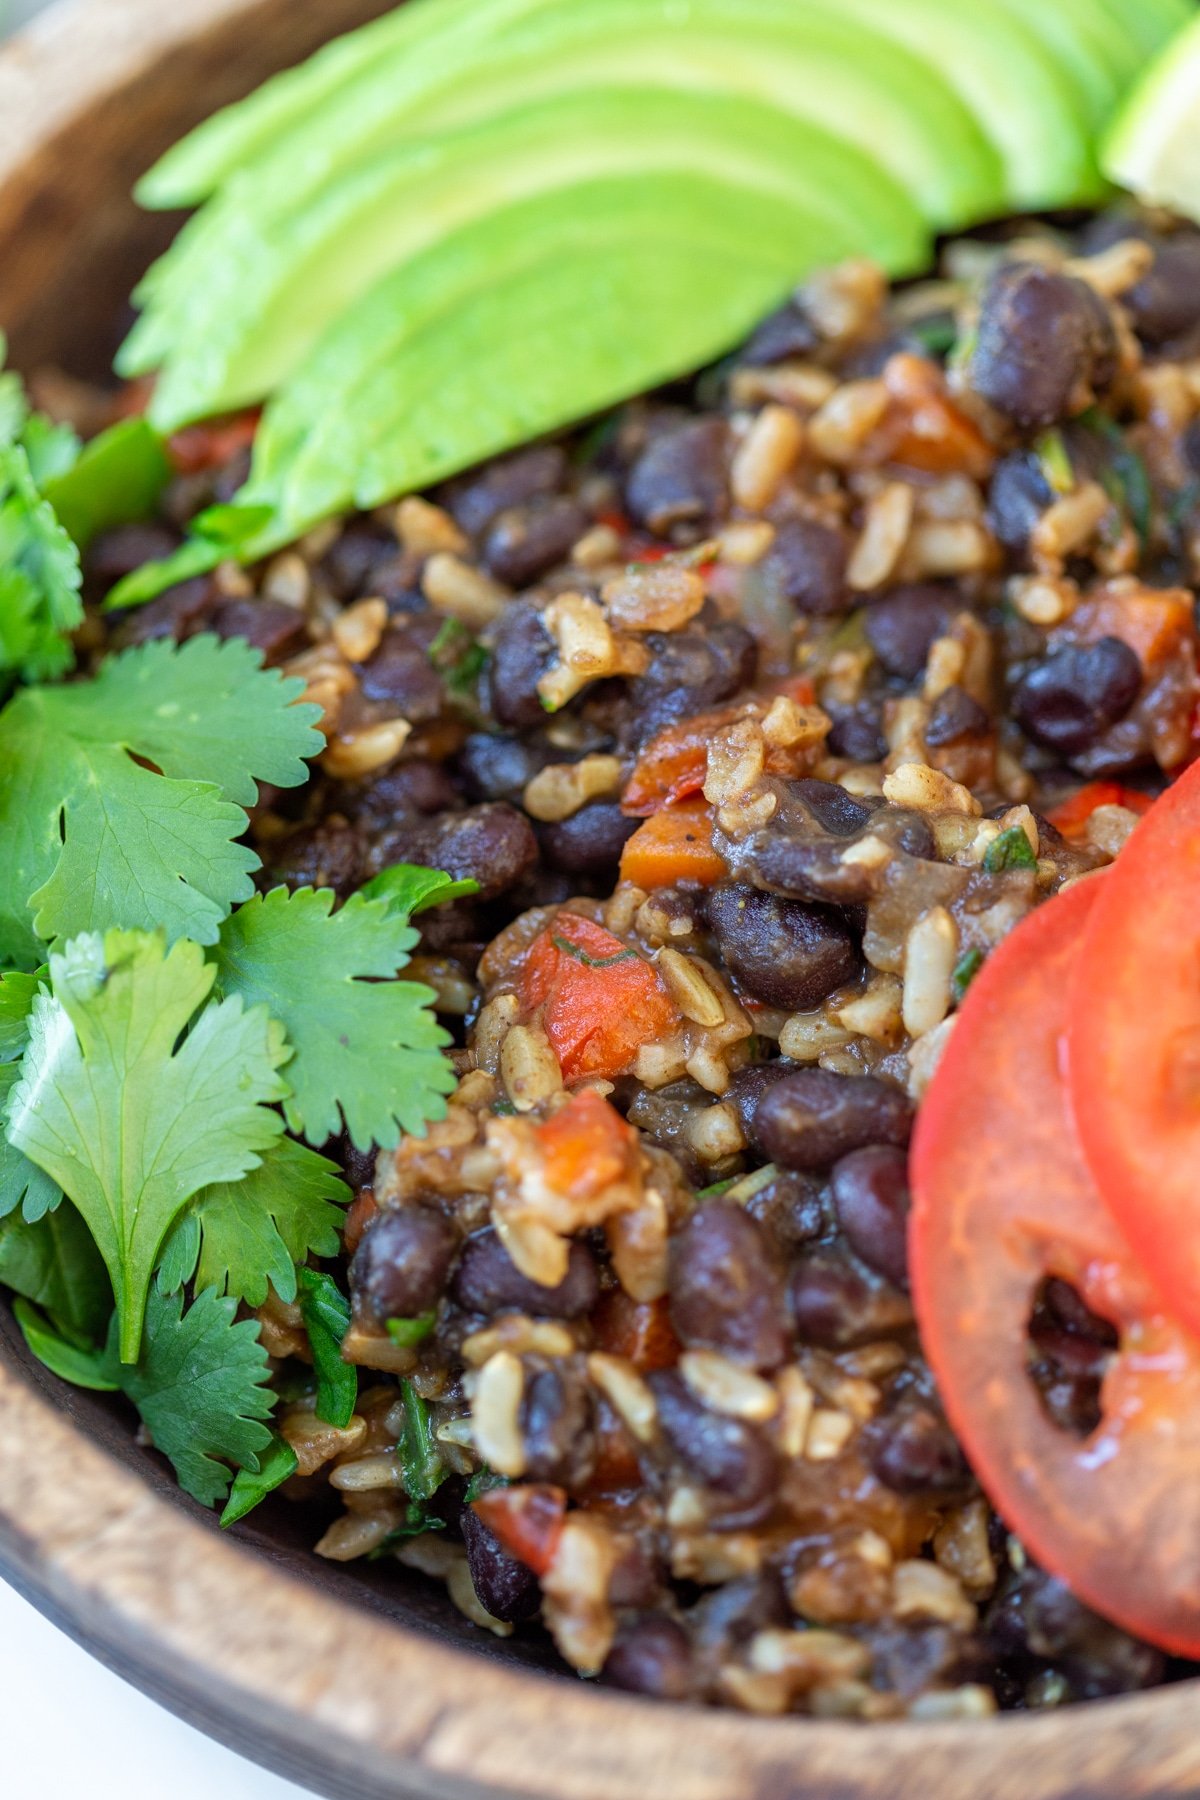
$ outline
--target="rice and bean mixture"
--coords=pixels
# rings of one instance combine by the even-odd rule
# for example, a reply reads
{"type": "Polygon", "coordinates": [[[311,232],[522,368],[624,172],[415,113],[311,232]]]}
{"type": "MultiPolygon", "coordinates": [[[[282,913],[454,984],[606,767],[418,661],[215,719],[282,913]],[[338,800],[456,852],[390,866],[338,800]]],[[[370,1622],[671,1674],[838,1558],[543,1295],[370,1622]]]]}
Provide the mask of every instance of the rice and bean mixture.
{"type": "MultiPolygon", "coordinates": [[[[299,1456],[298,1490],[329,1496],[322,1557],[390,1556],[440,1581],[467,1617],[500,1636],[541,1623],[571,1667],[647,1695],[852,1718],[973,1716],[1141,1688],[1175,1672],[1164,1657],[1093,1616],[1031,1562],[987,1505],[945,1421],[914,1330],[906,1273],[906,1146],[924,1088],[953,1034],[956,1005],[989,950],[1039,901],[1112,860],[1162,778],[1192,754],[1197,694],[1193,585],[1200,577],[1200,236],[1157,217],[1108,215],[1067,231],[1027,226],[946,247],[938,279],[890,291],[874,267],[855,262],[814,278],[725,365],[561,442],[538,444],[394,508],[320,531],[250,576],[230,565],[121,619],[110,643],[212,631],[251,638],[323,707],[328,749],[305,791],[262,794],[252,825],[267,884],[331,886],[343,899],[389,864],[423,863],[478,882],[479,894],[425,914],[414,973],[435,987],[462,1079],[444,1120],[377,1159],[339,1149],[356,1194],[344,1234],[361,1401],[346,1430],[320,1423],[303,1388],[307,1345],[298,1309],[272,1300],[258,1314],[287,1395],[280,1428],[299,1456]],[[436,1529],[409,1533],[400,1377],[426,1402],[436,1529]],[[387,1321],[427,1319],[406,1343],[387,1321]]],[[[1113,1334],[1062,1282],[1047,1283],[1030,1320],[1029,1373],[1063,1431],[1089,1431],[1113,1334]]],[[[163,524],[112,532],[90,557],[92,596],[175,541],[188,516],[237,490],[248,433],[233,425],[219,465],[179,476],[163,524]]]]}

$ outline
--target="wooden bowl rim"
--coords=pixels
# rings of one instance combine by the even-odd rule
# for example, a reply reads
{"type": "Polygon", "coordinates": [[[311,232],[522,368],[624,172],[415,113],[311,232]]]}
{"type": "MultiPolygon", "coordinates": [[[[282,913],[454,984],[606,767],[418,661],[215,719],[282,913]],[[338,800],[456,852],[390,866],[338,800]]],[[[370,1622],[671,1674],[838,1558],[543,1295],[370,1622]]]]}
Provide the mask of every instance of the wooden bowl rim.
{"type": "MultiPolygon", "coordinates": [[[[0,1360],[0,1573],[93,1653],[164,1703],[243,1752],[318,1790],[361,1800],[493,1800],[505,1794],[539,1800],[759,1800],[848,1800],[869,1794],[944,1800],[1052,1800],[1200,1794],[1200,1746],[1192,1725],[1199,1699],[1195,1681],[1051,1714],[969,1722],[863,1725],[656,1705],[570,1679],[556,1679],[463,1650],[317,1591],[161,1495],[74,1425],[52,1378],[20,1366],[0,1360]]],[[[259,0],[64,0],[0,51],[0,195],[94,105],[153,70],[201,33],[250,27],[259,0]]]]}

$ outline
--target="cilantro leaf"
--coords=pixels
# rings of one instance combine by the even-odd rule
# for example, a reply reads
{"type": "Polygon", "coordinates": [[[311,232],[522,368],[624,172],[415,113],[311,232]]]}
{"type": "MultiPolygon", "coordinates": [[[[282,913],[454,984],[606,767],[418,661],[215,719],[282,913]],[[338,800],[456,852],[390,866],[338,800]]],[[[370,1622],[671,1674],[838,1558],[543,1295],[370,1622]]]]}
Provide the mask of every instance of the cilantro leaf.
{"type": "Polygon", "coordinates": [[[1011,827],[998,835],[988,848],[982,861],[985,872],[994,873],[1015,869],[1028,869],[1037,867],[1037,857],[1024,830],[1019,825],[1011,827]]]}
{"type": "Polygon", "coordinates": [[[108,1347],[123,1391],[135,1405],[155,1447],[171,1461],[182,1488],[203,1504],[211,1505],[227,1496],[231,1479],[229,1464],[257,1473],[273,1435],[263,1421],[270,1417],[275,1399],[268,1385],[270,1370],[256,1320],[235,1321],[236,1301],[206,1289],[184,1313],[182,1295],[167,1296],[153,1289],[147,1303],[144,1336],[138,1361],[131,1365],[116,1364],[117,1328],[115,1318],[108,1347]]]}
{"type": "Polygon", "coordinates": [[[383,870],[364,885],[361,892],[368,899],[380,899],[386,901],[390,915],[410,918],[428,909],[462,897],[467,897],[480,893],[480,883],[472,878],[457,880],[442,872],[417,865],[397,864],[383,870]]]}
{"type": "Polygon", "coordinates": [[[41,497],[25,445],[16,442],[0,450],[0,668],[30,681],[47,680],[64,673],[74,661],[68,635],[82,622],[83,610],[79,595],[82,581],[78,549],[56,518],[52,506],[41,497]]]}
{"type": "Polygon", "coordinates": [[[223,928],[216,954],[219,991],[242,996],[248,1005],[263,1003],[282,1022],[295,1055],[286,1075],[292,1092],[283,1105],[290,1129],[319,1145],[338,1132],[342,1119],[358,1149],[396,1145],[402,1130],[419,1133],[428,1119],[445,1116],[444,1097],[454,1088],[455,1074],[439,1049],[450,1041],[429,1008],[435,996],[427,986],[392,979],[405,964],[418,935],[401,916],[393,917],[385,903],[355,895],[334,913],[331,889],[275,890],[240,907],[223,928]]]}
{"type": "Polygon", "coordinates": [[[22,691],[0,715],[0,958],[26,963],[42,960],[40,941],[116,925],[165,929],[168,935],[212,943],[231,904],[251,894],[254,854],[236,841],[247,827],[244,805],[255,798],[257,780],[297,786],[306,776],[303,760],[322,746],[312,706],[291,704],[301,685],[261,669],[261,653],[241,641],[199,637],[180,647],[157,641],[109,660],[94,681],[22,691]]]}
{"type": "Polygon", "coordinates": [[[13,1313],[28,1348],[33,1356],[59,1378],[72,1384],[96,1391],[115,1392],[120,1388],[115,1361],[106,1350],[77,1345],[56,1328],[23,1297],[13,1303],[13,1313]]]}
{"type": "Polygon", "coordinates": [[[61,524],[81,550],[100,532],[148,517],[170,475],[170,466],[159,436],[144,418],[131,418],[120,421],[88,442],[69,466],[52,476],[42,476],[43,491],[61,524]]]}
{"type": "Polygon", "coordinates": [[[404,1405],[404,1418],[397,1449],[404,1475],[404,1487],[413,1501],[428,1501],[446,1479],[449,1473],[433,1435],[428,1405],[408,1378],[400,1382],[404,1405]]]}
{"type": "MultiPolygon", "coordinates": [[[[61,1189],[47,1174],[28,1159],[0,1129],[0,1221],[19,1210],[27,1223],[34,1223],[58,1207],[62,1198],[61,1189]]],[[[17,1063],[0,1064],[0,1120],[6,1115],[10,1094],[20,1078],[21,1070],[17,1063]]]]}
{"type": "Polygon", "coordinates": [[[137,1357],[148,1290],[163,1239],[181,1209],[194,1194],[215,1182],[235,1180],[253,1167],[282,1130],[280,1118],[265,1105],[286,1091],[277,1071],[287,1054],[281,1028],[260,1008],[245,1008],[238,997],[207,1005],[215,974],[198,946],[183,940],[167,952],[162,934],[114,931],[77,938],[50,959],[52,995],[39,994],[31,1014],[31,1040],[8,1105],[8,1139],[61,1186],[82,1212],[107,1266],[117,1299],[122,1359],[131,1363],[137,1357]]]}
{"type": "Polygon", "coordinates": [[[346,1427],[353,1415],[358,1391],[358,1367],[343,1361],[340,1345],[350,1326],[350,1305],[330,1275],[305,1267],[298,1271],[301,1313],[309,1339],[317,1380],[316,1417],[340,1428],[346,1427]]]}
{"type": "Polygon", "coordinates": [[[234,1478],[228,1501],[220,1517],[221,1528],[227,1528],[241,1520],[275,1489],[297,1471],[298,1459],[292,1447],[276,1432],[272,1434],[269,1446],[260,1456],[258,1470],[239,1469],[234,1478]]]}
{"type": "Polygon", "coordinates": [[[47,1312],[59,1330],[71,1339],[86,1343],[103,1338],[112,1310],[112,1292],[105,1268],[84,1221],[73,1206],[63,1203],[56,1212],[32,1224],[14,1215],[0,1221],[0,1282],[47,1312]]]}
{"type": "Polygon", "coordinates": [[[14,1061],[22,1055],[28,1041],[28,1020],[35,996],[43,982],[47,971],[43,968],[31,974],[11,970],[0,978],[0,1064],[14,1061]]]}
{"type": "Polygon", "coordinates": [[[165,1248],[160,1284],[169,1292],[194,1276],[197,1286],[231,1294],[253,1306],[264,1304],[269,1282],[285,1302],[296,1296],[296,1266],[310,1255],[331,1256],[337,1253],[343,1206],[352,1198],[334,1162],[283,1136],[264,1152],[262,1162],[239,1181],[216,1184],[203,1190],[174,1226],[165,1248]]]}

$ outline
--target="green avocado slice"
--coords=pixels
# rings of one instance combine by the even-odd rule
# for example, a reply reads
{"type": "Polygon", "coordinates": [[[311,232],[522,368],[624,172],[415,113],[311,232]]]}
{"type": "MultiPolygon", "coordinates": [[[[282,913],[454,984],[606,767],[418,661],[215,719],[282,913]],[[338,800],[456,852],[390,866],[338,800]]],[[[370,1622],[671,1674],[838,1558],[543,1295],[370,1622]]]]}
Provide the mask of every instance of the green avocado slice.
{"type": "Polygon", "coordinates": [[[1069,73],[1086,101],[1090,128],[1095,133],[1108,122],[1119,100],[1135,78],[1142,60],[1136,43],[1125,28],[1095,0],[1057,0],[1051,5],[1045,0],[1001,0],[1005,7],[1019,23],[1037,37],[1059,66],[1069,73]]]}
{"type": "Polygon", "coordinates": [[[1139,68],[1165,46],[1172,36],[1182,30],[1195,14],[1193,0],[1095,0],[1096,7],[1127,33],[1137,49],[1139,68]]]}
{"type": "Polygon", "coordinates": [[[893,42],[884,44],[841,21],[825,0],[797,9],[791,0],[697,0],[684,12],[675,0],[577,0],[569,7],[522,0],[530,16],[481,42],[487,59],[466,69],[460,61],[430,72],[423,92],[414,91],[412,65],[376,67],[342,90],[307,121],[303,139],[284,138],[246,170],[229,195],[188,226],[140,285],[135,298],[148,309],[121,356],[123,373],[144,373],[170,352],[213,265],[233,256],[254,231],[270,239],[280,219],[334,176],[409,139],[461,128],[555,95],[637,85],[758,98],[849,139],[874,158],[885,144],[889,171],[939,230],[1004,209],[1005,189],[1000,157],[960,100],[929,65],[893,42]]]}
{"type": "Polygon", "coordinates": [[[401,148],[333,182],[280,224],[267,241],[251,230],[237,252],[213,267],[170,351],[152,402],[153,420],[165,429],[254,401],[284,383],[329,325],[390,270],[452,231],[520,196],[552,189],[567,207],[581,181],[614,171],[642,175],[696,169],[776,198],[781,210],[777,233],[785,235],[789,212],[850,222],[852,242],[894,271],[915,271],[928,249],[924,224],[904,190],[854,147],[766,106],[739,99],[705,97],[701,105],[688,95],[630,90],[557,98],[434,142],[401,148]]]}
{"type": "Polygon", "coordinates": [[[425,484],[525,438],[542,434],[682,373],[720,354],[786,293],[799,266],[848,251],[854,228],[796,214],[785,234],[769,229],[780,218],[777,200],[702,171],[611,177],[515,203],[471,224],[388,276],[335,326],[263,417],[250,484],[238,501],[276,508],[273,538],[340,509],[425,484]]]}

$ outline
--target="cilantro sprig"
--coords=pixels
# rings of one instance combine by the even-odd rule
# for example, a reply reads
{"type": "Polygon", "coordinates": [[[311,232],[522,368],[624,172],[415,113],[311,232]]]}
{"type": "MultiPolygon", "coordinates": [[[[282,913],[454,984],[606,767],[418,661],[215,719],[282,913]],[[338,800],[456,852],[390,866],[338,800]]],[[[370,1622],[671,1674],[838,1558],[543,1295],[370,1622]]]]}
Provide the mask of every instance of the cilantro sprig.
{"type": "Polygon", "coordinates": [[[169,937],[212,943],[233,904],[250,896],[257,857],[240,842],[259,780],[294,787],[306,777],[304,761],[321,747],[316,708],[295,702],[303,684],[263,670],[261,654],[242,641],[200,636],[181,646],[156,641],[109,660],[91,682],[23,690],[0,715],[0,958],[25,966],[43,961],[45,942],[114,926],[164,929],[169,937]]]}

